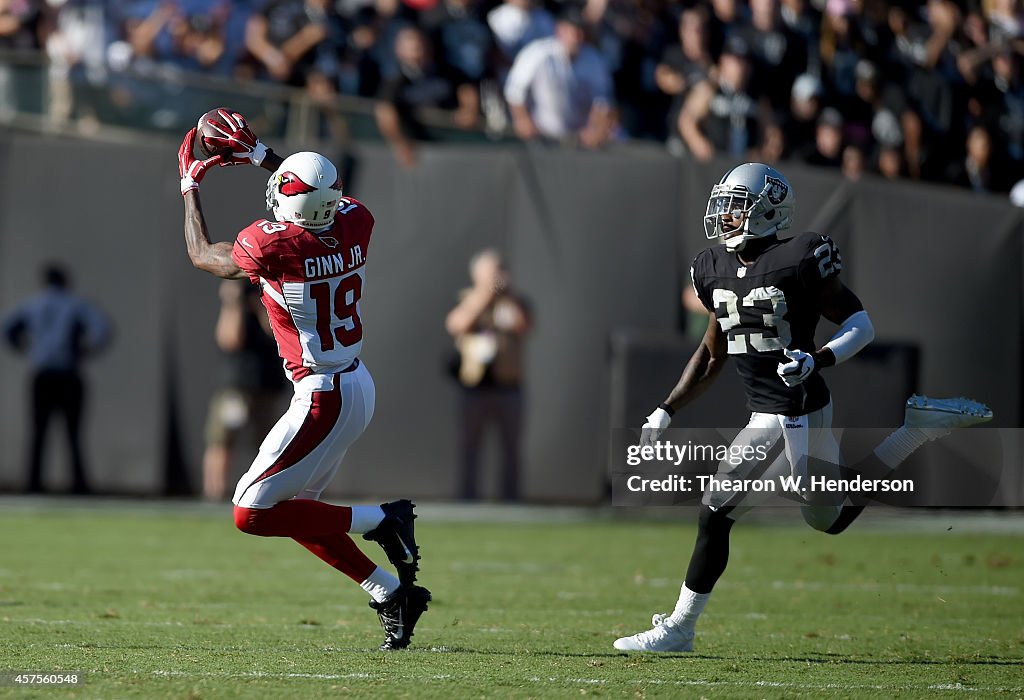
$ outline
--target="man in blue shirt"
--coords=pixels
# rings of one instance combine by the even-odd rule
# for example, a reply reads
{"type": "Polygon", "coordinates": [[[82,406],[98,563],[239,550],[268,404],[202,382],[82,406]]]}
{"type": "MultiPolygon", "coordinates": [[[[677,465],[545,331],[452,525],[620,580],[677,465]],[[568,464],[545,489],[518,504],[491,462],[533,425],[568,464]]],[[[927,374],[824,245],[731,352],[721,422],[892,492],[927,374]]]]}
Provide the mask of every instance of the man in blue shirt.
{"type": "Polygon", "coordinates": [[[22,303],[5,318],[2,325],[3,336],[14,349],[26,355],[33,372],[31,397],[32,413],[28,492],[43,492],[42,475],[43,447],[50,418],[57,413],[63,414],[66,421],[72,467],[72,492],[78,494],[91,493],[80,440],[80,430],[85,391],[80,371],[81,360],[101,351],[109,342],[110,326],[104,314],[95,306],[70,291],[67,272],[59,265],[49,264],[43,268],[44,289],[22,303]]]}

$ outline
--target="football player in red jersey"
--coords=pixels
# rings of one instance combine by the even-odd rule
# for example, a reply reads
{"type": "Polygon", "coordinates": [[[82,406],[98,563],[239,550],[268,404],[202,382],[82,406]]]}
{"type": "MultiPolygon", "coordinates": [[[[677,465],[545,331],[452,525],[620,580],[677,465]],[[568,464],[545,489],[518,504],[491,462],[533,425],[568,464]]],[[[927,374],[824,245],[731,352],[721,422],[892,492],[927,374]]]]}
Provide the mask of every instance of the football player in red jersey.
{"type": "Polygon", "coordinates": [[[367,590],[385,631],[384,651],[405,648],[431,596],[428,590],[414,584],[420,556],[414,534],[414,505],[407,499],[375,506],[338,506],[319,500],[349,448],[366,428],[373,414],[375,394],[372,378],[359,357],[362,340],[360,304],[366,272],[365,265],[374,219],[363,203],[344,195],[336,167],[320,153],[300,152],[283,159],[259,142],[241,115],[222,110],[217,125],[223,136],[206,140],[220,154],[201,161],[193,156],[196,128],[187,133],[179,149],[179,171],[185,210],[184,233],[188,254],[194,266],[224,279],[247,279],[259,285],[286,373],[295,388],[290,407],[268,434],[251,466],[238,483],[233,498],[235,523],[241,531],[258,536],[290,537],[367,590]],[[258,220],[239,233],[234,243],[211,241],[200,202],[199,187],[206,172],[215,165],[254,164],[272,172],[266,191],[267,206],[275,218],[258,220]],[[397,578],[365,556],[349,535],[355,533],[380,544],[399,574],[397,578]]]}
{"type": "MultiPolygon", "coordinates": [[[[782,241],[776,235],[791,225],[794,197],[789,181],[777,170],[761,163],[747,163],[729,170],[713,188],[704,220],[706,237],[725,242],[699,252],[691,270],[693,286],[708,315],[707,333],[669,395],[648,417],[642,428],[641,444],[652,445],[669,425],[673,413],[699,396],[712,383],[729,357],[734,357],[746,390],[750,420],[731,445],[731,454],[753,454],[738,464],[723,460],[713,480],[732,482],[745,479],[775,480],[783,475],[846,478],[850,472],[886,477],[918,447],[955,429],[991,420],[993,414],[985,405],[965,399],[938,400],[915,396],[907,402],[904,424],[849,470],[844,470],[832,427],[832,399],[820,371],[848,360],[870,343],[875,331],[858,297],[838,278],[842,267],[838,249],[829,237],[809,232],[782,241]],[[821,316],[841,326],[834,336],[819,349],[814,344],[814,331],[821,316]],[[755,446],[767,449],[767,457],[759,459],[755,446]]],[[[674,611],[653,616],[652,629],[615,640],[614,648],[625,651],[677,652],[693,650],[695,625],[728,562],[730,527],[752,504],[751,494],[709,486],[703,495],[696,542],[674,611]]],[[[802,516],[811,527],[833,535],[844,531],[863,510],[863,505],[847,501],[846,494],[816,494],[806,491],[800,494],[802,516]]]]}

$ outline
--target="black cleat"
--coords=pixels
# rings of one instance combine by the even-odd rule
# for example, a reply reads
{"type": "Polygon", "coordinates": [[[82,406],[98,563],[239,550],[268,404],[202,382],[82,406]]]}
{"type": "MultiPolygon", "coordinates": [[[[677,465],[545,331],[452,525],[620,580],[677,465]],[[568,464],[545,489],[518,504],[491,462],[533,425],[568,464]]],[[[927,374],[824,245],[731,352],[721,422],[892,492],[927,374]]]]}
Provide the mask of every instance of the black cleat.
{"type": "Polygon", "coordinates": [[[408,647],[416,624],[422,613],[426,611],[432,596],[428,590],[419,586],[400,586],[389,598],[382,602],[371,601],[368,605],[376,611],[387,638],[379,648],[383,651],[399,650],[408,647]]]}
{"type": "Polygon", "coordinates": [[[406,588],[415,582],[418,570],[419,549],[414,536],[415,505],[408,498],[380,505],[386,517],[375,529],[363,535],[364,540],[377,542],[383,549],[392,565],[396,568],[400,582],[406,588]]]}

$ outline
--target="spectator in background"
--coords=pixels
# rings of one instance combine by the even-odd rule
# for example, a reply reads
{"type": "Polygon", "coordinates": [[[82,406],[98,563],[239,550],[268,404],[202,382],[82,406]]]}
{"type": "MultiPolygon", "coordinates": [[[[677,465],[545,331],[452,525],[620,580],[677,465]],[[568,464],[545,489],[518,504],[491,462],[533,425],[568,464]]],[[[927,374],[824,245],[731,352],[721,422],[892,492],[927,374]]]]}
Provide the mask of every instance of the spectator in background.
{"type": "Polygon", "coordinates": [[[421,21],[431,37],[432,43],[437,53],[437,61],[444,76],[455,87],[459,103],[464,106],[455,112],[456,123],[463,128],[472,128],[479,124],[481,83],[491,75],[490,65],[495,49],[490,31],[479,11],[480,0],[443,0],[424,14],[421,21]]]}
{"type": "Polygon", "coordinates": [[[679,43],[668,46],[655,70],[655,79],[659,89],[671,99],[668,115],[669,144],[681,143],[679,118],[687,96],[694,86],[708,79],[715,62],[709,50],[707,27],[709,17],[705,7],[697,5],[683,10],[680,14],[678,25],[679,43]]]}
{"type": "Polygon", "coordinates": [[[175,0],[163,0],[144,18],[127,18],[125,22],[125,34],[134,62],[142,61],[173,65],[184,70],[228,74],[231,68],[225,60],[227,43],[225,29],[230,7],[229,3],[221,2],[210,7],[209,12],[188,14],[175,0]]]}
{"type": "Polygon", "coordinates": [[[972,7],[969,6],[961,26],[964,40],[963,48],[964,52],[987,48],[990,44],[989,27],[980,8],[976,6],[972,7]]]}
{"type": "Polygon", "coordinates": [[[225,0],[204,4],[199,11],[190,11],[198,5],[184,0],[160,0],[155,2],[142,1],[124,4],[108,15],[108,19],[119,31],[119,38],[108,46],[107,57],[111,73],[108,96],[121,115],[130,115],[157,128],[166,128],[169,124],[194,122],[196,115],[209,109],[210,93],[170,87],[187,72],[224,77],[231,75],[237,54],[228,50],[227,26],[232,6],[225,0]]]}
{"type": "MultiPolygon", "coordinates": [[[[444,109],[457,112],[479,110],[478,96],[470,100],[471,85],[459,92],[436,68],[428,43],[421,30],[409,25],[398,32],[395,45],[398,74],[382,84],[374,112],[379,130],[391,146],[398,162],[404,167],[412,167],[416,161],[414,142],[430,140],[430,135],[419,114],[424,108],[444,109]]],[[[463,122],[471,121],[464,117],[463,122]]]]}
{"type": "Polygon", "coordinates": [[[853,18],[856,25],[856,33],[860,41],[861,49],[860,59],[868,61],[877,66],[884,62],[887,50],[892,41],[892,37],[888,29],[887,20],[889,0],[859,0],[857,11],[853,18]]]}
{"type": "MultiPolygon", "coordinates": [[[[514,59],[526,44],[554,34],[553,9],[577,11],[612,85],[604,129],[575,130],[552,138],[531,119],[514,119],[516,133],[552,141],[601,143],[615,131],[633,138],[667,139],[672,154],[689,150],[702,159],[716,152],[770,161],[791,155],[813,140],[815,109],[833,105],[844,117],[844,139],[873,163],[886,144],[872,139],[876,117],[887,111],[897,118],[906,176],[942,181],[962,161],[968,128],[982,124],[990,134],[993,153],[1012,178],[1024,174],[1024,88],[1018,66],[1024,47],[1022,0],[900,0],[720,0],[668,2],[661,0],[131,0],[0,0],[0,47],[29,50],[43,39],[50,57],[48,108],[58,130],[75,116],[80,133],[92,133],[104,119],[143,121],[161,129],[198,110],[173,81],[138,80],[138,72],[120,74],[120,68],[173,67],[187,71],[272,79],[305,88],[320,126],[301,108],[301,128],[325,141],[349,138],[337,94],[377,97],[381,83],[401,76],[394,41],[403,28],[416,25],[428,35],[436,52],[435,71],[456,90],[455,120],[463,127],[478,125],[483,117],[489,135],[504,137],[515,105],[507,111],[505,81],[514,59]],[[718,61],[742,42],[748,72],[744,92],[757,106],[745,118],[738,113],[743,99],[724,88],[718,61]],[[682,110],[702,82],[712,87],[713,101],[699,128],[682,110]],[[715,146],[704,132],[723,108],[729,110],[728,144],[715,146]],[[794,100],[811,78],[821,83],[816,99],[794,100]],[[108,30],[123,28],[125,39],[108,45],[108,30]],[[682,43],[664,49],[675,26],[682,43]]],[[[10,69],[0,65],[0,119],[11,118],[17,108],[10,69]]],[[[547,111],[577,109],[571,102],[592,86],[585,84],[572,97],[551,91],[562,102],[547,111]]]]}
{"type": "Polygon", "coordinates": [[[222,280],[219,291],[220,308],[215,331],[215,340],[224,357],[221,386],[211,400],[206,424],[206,446],[203,458],[203,495],[206,500],[220,501],[227,496],[228,477],[240,434],[247,425],[251,427],[253,437],[259,438],[267,433],[279,414],[275,404],[284,386],[281,364],[266,311],[259,299],[258,287],[235,280],[222,280]]]}
{"type": "Polygon", "coordinates": [[[761,86],[773,109],[781,113],[789,106],[791,87],[796,78],[807,69],[807,50],[798,34],[788,30],[782,20],[777,0],[750,0],[751,22],[737,31],[735,35],[742,38],[750,49],[751,77],[753,84],[761,86]]]}
{"type": "Polygon", "coordinates": [[[449,79],[456,84],[467,82],[479,83],[490,71],[489,65],[493,58],[494,44],[490,29],[482,16],[480,0],[442,0],[422,14],[422,24],[438,53],[438,63],[450,72],[449,79]]]}
{"type": "Polygon", "coordinates": [[[508,502],[519,498],[520,445],[522,426],[523,341],[532,324],[528,303],[511,286],[509,275],[500,255],[495,250],[485,250],[476,254],[470,262],[471,288],[462,291],[457,305],[446,317],[446,330],[454,338],[460,357],[458,377],[462,389],[460,496],[467,500],[477,498],[480,450],[484,434],[489,424],[497,425],[502,443],[503,469],[500,497],[508,502]]]}
{"type": "Polygon", "coordinates": [[[202,72],[229,75],[232,67],[230,57],[227,53],[227,41],[225,30],[229,5],[224,4],[217,7],[213,12],[190,15],[181,40],[183,58],[182,62],[184,69],[202,72]]]}
{"type": "Polygon", "coordinates": [[[795,153],[803,153],[814,142],[818,119],[821,112],[824,89],[817,76],[804,73],[794,81],[791,92],[790,108],[783,126],[785,141],[785,153],[787,157],[795,153]]]}
{"type": "Polygon", "coordinates": [[[714,77],[695,86],[684,103],[680,118],[680,131],[687,148],[698,161],[709,161],[716,153],[737,159],[752,159],[766,138],[768,128],[776,129],[768,100],[751,94],[749,87],[750,66],[747,57],[747,47],[744,40],[734,37],[728,41],[718,62],[718,68],[714,77]]]}
{"type": "Polygon", "coordinates": [[[77,118],[79,131],[86,134],[96,131],[97,123],[95,99],[88,89],[82,90],[83,81],[91,88],[105,85],[108,77],[107,52],[106,0],[76,0],[72,2],[54,0],[53,5],[57,6],[55,22],[46,36],[45,45],[50,65],[47,72],[50,118],[54,127],[62,128],[73,118],[77,118]]]}
{"type": "Polygon", "coordinates": [[[854,20],[860,4],[854,0],[827,0],[822,20],[819,50],[822,67],[822,78],[827,87],[829,94],[839,99],[846,99],[855,93],[855,68],[860,56],[864,54],[865,48],[858,30],[858,25],[854,20]]]}
{"type": "Polygon", "coordinates": [[[374,10],[376,30],[376,39],[372,52],[379,67],[382,80],[388,80],[398,75],[399,69],[396,57],[396,48],[397,38],[402,29],[411,26],[418,26],[415,12],[405,3],[400,0],[374,0],[374,10]]]}
{"type": "Polygon", "coordinates": [[[39,45],[39,22],[41,18],[39,3],[33,0],[0,0],[0,49],[25,51],[37,49],[39,45]]]}
{"type": "Polygon", "coordinates": [[[865,155],[863,150],[858,144],[850,144],[843,148],[841,169],[844,177],[851,182],[857,182],[862,176],[865,169],[865,155]]]}
{"type": "Polygon", "coordinates": [[[819,20],[817,11],[807,0],[780,0],[780,16],[789,36],[793,37],[797,44],[804,52],[802,59],[796,58],[807,66],[806,72],[818,75],[821,69],[821,62],[819,53],[818,32],[819,20]]]}
{"type": "Polygon", "coordinates": [[[607,143],[613,135],[612,85],[610,73],[602,55],[586,41],[585,20],[578,8],[570,6],[559,16],[553,37],[536,40],[523,49],[516,58],[506,82],[505,94],[512,116],[516,135],[523,140],[537,139],[578,144],[586,148],[598,148],[607,143]]]}
{"type": "Polygon", "coordinates": [[[886,179],[894,180],[907,176],[907,170],[903,155],[903,149],[897,146],[882,144],[879,148],[876,158],[876,168],[879,174],[886,179]]]}
{"type": "Polygon", "coordinates": [[[1011,50],[1010,46],[997,46],[992,56],[989,71],[990,77],[976,93],[980,102],[980,112],[978,121],[986,127],[993,138],[993,145],[997,153],[1004,154],[1007,167],[1014,171],[1014,180],[1024,176],[1024,126],[1024,85],[1020,73],[1020,55],[1011,50]]]}
{"type": "Polygon", "coordinates": [[[616,116],[620,131],[632,138],[665,140],[667,131],[664,117],[669,101],[658,87],[655,78],[655,70],[668,42],[676,34],[665,21],[663,3],[659,0],[587,0],[583,5],[582,12],[586,21],[589,40],[604,57],[612,77],[616,116]]]}
{"type": "Polygon", "coordinates": [[[920,180],[922,155],[922,126],[920,117],[910,104],[908,93],[908,84],[916,70],[915,55],[920,55],[923,49],[925,28],[909,16],[906,8],[899,4],[894,4],[888,10],[887,19],[888,30],[893,38],[885,59],[884,73],[889,79],[898,98],[898,104],[894,105],[893,112],[899,120],[903,152],[901,159],[906,176],[920,180]]]}
{"type": "Polygon", "coordinates": [[[711,12],[709,26],[709,46],[711,54],[719,57],[725,49],[726,42],[733,34],[737,28],[747,24],[746,5],[738,0],[711,0],[710,4],[711,12]]]}
{"type": "Polygon", "coordinates": [[[865,59],[858,61],[855,70],[855,89],[853,94],[840,102],[844,123],[844,137],[847,142],[863,147],[869,146],[872,140],[871,127],[875,114],[881,106],[881,96],[878,90],[877,72],[874,64],[865,59]]]}
{"type": "Polygon", "coordinates": [[[928,0],[926,7],[928,30],[924,53],[908,86],[908,93],[921,119],[927,146],[923,153],[922,177],[941,181],[951,162],[956,156],[956,143],[962,143],[965,136],[966,92],[956,59],[961,50],[957,31],[963,16],[953,0],[928,0]]]}
{"type": "Polygon", "coordinates": [[[1001,50],[1002,46],[990,42],[988,33],[989,29],[980,9],[967,12],[962,28],[964,42],[961,51],[957,57],[957,67],[967,87],[967,108],[969,119],[975,122],[984,118],[983,107],[984,94],[991,86],[993,78],[990,61],[993,56],[1001,50]]]}
{"type": "Polygon", "coordinates": [[[1004,41],[1019,38],[1024,34],[1024,10],[1018,0],[984,0],[981,4],[990,27],[990,31],[996,41],[1004,41]]]}
{"type": "MultiPolygon", "coordinates": [[[[38,25],[41,14],[36,3],[29,0],[0,0],[0,51],[30,51],[38,48],[38,25]]],[[[14,73],[9,66],[0,64],[0,122],[9,120],[13,117],[19,102],[18,95],[14,85],[14,73]]]]}
{"type": "Polygon", "coordinates": [[[48,264],[43,269],[44,290],[20,304],[3,321],[3,335],[12,348],[25,354],[32,369],[31,394],[32,419],[27,489],[31,494],[44,491],[42,472],[45,442],[50,419],[56,414],[63,414],[66,424],[72,471],[72,492],[76,494],[92,493],[81,442],[81,427],[85,402],[85,389],[80,370],[81,361],[102,351],[109,341],[110,331],[108,320],[97,307],[71,292],[67,273],[60,265],[48,264]]]}
{"type": "Polygon", "coordinates": [[[376,11],[371,7],[365,7],[356,12],[350,21],[350,32],[344,48],[338,56],[338,69],[337,76],[339,89],[342,94],[364,97],[375,97],[379,91],[381,79],[381,68],[375,56],[375,48],[378,40],[379,32],[376,11]]]}
{"type": "Polygon", "coordinates": [[[872,135],[875,145],[874,155],[873,159],[877,170],[884,176],[890,179],[905,176],[907,170],[904,158],[904,145],[903,134],[899,119],[892,110],[881,108],[873,117],[871,128],[872,135]]]}
{"type": "Polygon", "coordinates": [[[842,164],[843,138],[843,117],[837,109],[829,107],[822,111],[817,123],[814,143],[798,156],[808,165],[837,168],[842,164]]]}
{"type": "Polygon", "coordinates": [[[260,10],[250,16],[245,29],[245,46],[258,62],[265,74],[275,81],[295,86],[305,86],[310,71],[321,61],[333,59],[337,46],[344,46],[344,29],[332,3],[327,0],[271,0],[260,10]]]}
{"type": "Polygon", "coordinates": [[[966,154],[962,161],[952,164],[947,173],[947,182],[971,189],[976,192],[984,192],[1009,191],[1009,184],[1000,179],[999,168],[994,165],[991,136],[983,126],[976,126],[970,130],[967,137],[966,154]]]}
{"type": "Polygon", "coordinates": [[[904,9],[898,6],[890,8],[889,23],[895,38],[890,63],[893,70],[890,75],[898,76],[907,98],[907,105],[900,116],[905,140],[905,155],[911,176],[917,178],[941,179],[948,168],[952,144],[962,142],[964,107],[959,96],[962,79],[955,57],[960,48],[952,41],[959,22],[959,10],[950,0],[929,0],[927,7],[927,24],[923,25],[909,17],[904,9]]]}
{"type": "Polygon", "coordinates": [[[528,44],[539,39],[552,36],[555,30],[555,22],[553,16],[540,3],[533,0],[505,0],[488,12],[486,20],[495,40],[498,50],[497,57],[497,73],[503,83],[509,69],[519,52],[528,44]]]}
{"type": "Polygon", "coordinates": [[[963,26],[966,45],[957,58],[957,65],[967,86],[967,126],[984,126],[991,138],[993,152],[999,156],[1000,168],[1006,170],[1004,183],[1008,185],[1024,177],[1024,88],[1020,76],[1020,42],[1008,43],[1001,31],[993,26],[993,32],[998,38],[994,41],[989,40],[989,29],[979,9],[968,13],[963,26]]]}

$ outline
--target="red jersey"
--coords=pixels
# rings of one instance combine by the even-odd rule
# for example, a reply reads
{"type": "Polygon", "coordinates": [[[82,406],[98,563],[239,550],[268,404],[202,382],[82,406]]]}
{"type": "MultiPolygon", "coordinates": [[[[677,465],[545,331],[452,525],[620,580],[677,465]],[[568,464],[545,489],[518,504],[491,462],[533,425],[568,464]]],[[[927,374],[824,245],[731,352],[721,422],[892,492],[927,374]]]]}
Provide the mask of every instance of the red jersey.
{"type": "Polygon", "coordinates": [[[365,264],[374,218],[364,205],[352,198],[343,197],[332,227],[316,233],[291,223],[259,220],[239,232],[231,256],[253,283],[262,286],[262,296],[287,375],[295,382],[311,374],[329,375],[347,368],[359,355],[362,343],[362,328],[359,305],[365,278],[365,264]]]}

